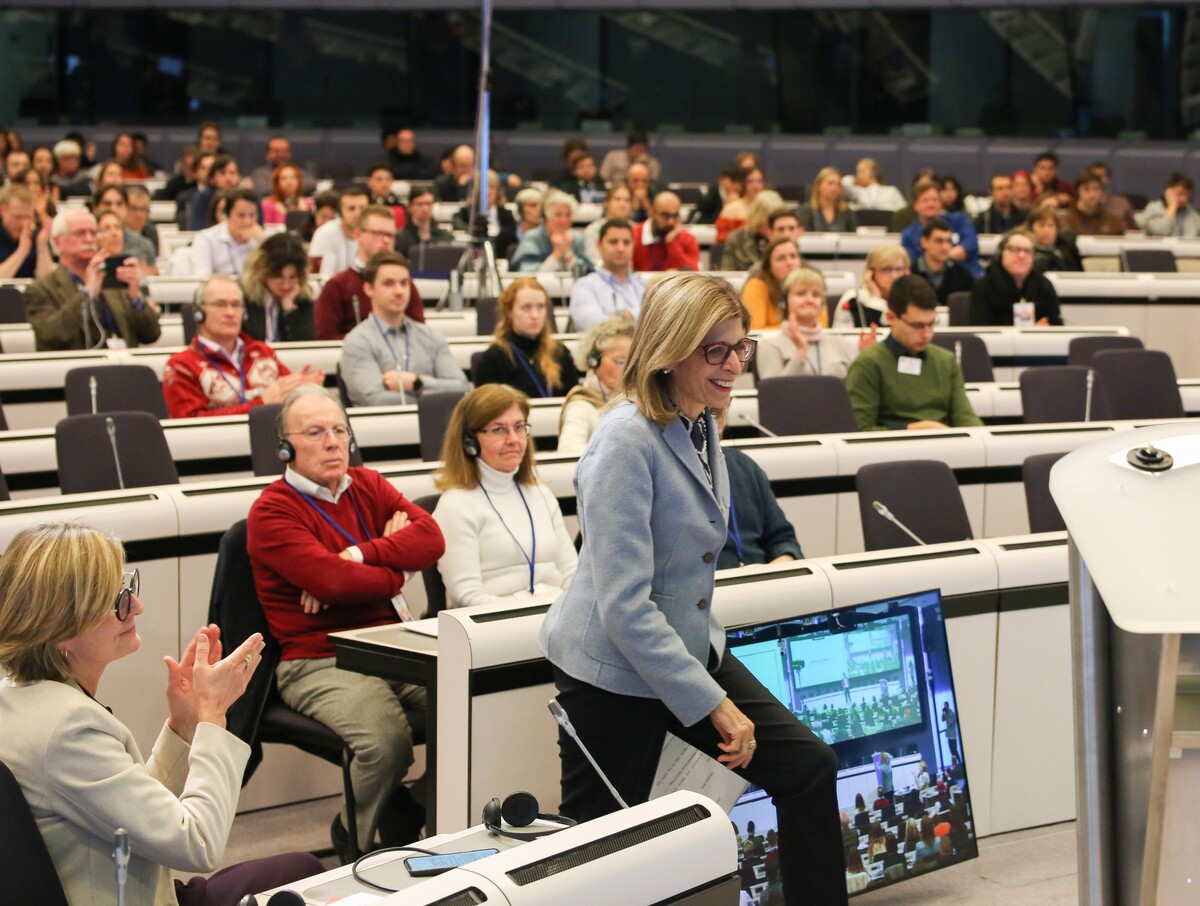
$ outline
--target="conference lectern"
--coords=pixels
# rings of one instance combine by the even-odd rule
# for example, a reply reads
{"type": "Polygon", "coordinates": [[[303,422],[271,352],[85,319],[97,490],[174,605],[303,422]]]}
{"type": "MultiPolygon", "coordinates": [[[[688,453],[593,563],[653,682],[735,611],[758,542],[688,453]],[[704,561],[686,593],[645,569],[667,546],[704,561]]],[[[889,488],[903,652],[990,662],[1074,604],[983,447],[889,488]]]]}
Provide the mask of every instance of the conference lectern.
{"type": "Polygon", "coordinates": [[[1200,427],[1174,423],[1115,434],[1077,449],[1054,466],[1049,486],[1069,531],[1077,774],[1077,804],[1080,902],[1092,906],[1124,906],[1194,902],[1200,894],[1200,838],[1194,808],[1200,792],[1200,551],[1196,533],[1200,500],[1200,427]]]}

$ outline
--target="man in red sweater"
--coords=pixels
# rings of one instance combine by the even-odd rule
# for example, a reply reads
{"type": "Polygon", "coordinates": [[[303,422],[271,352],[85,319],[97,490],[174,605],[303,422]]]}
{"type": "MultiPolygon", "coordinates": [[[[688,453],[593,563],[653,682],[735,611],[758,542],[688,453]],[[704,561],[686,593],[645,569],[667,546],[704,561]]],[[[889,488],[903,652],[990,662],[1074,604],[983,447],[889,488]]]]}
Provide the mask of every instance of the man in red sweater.
{"type": "Polygon", "coordinates": [[[268,344],[257,340],[242,331],[245,309],[241,288],[229,276],[212,276],[201,287],[197,335],[189,346],[171,356],[164,367],[163,391],[170,418],[245,414],[251,407],[264,403],[279,403],[296,387],[306,383],[323,384],[324,371],[309,373],[307,365],[299,373],[291,373],[268,344]]]}
{"type": "Polygon", "coordinates": [[[695,271],[699,269],[699,246],[694,236],[683,227],[680,215],[681,203],[679,197],[672,192],[664,191],[655,195],[649,218],[634,230],[634,240],[633,262],[635,271],[695,271]]]}
{"type": "MultiPolygon", "coordinates": [[[[314,307],[314,318],[317,338],[323,340],[343,339],[354,327],[370,315],[371,302],[364,292],[362,272],[370,258],[379,252],[393,249],[397,232],[391,209],[383,205],[374,204],[365,208],[359,217],[355,233],[358,244],[357,256],[351,266],[329,278],[325,283],[314,307]]],[[[411,287],[409,303],[404,317],[421,323],[425,321],[423,303],[415,285],[411,287]]]]}
{"type": "MultiPolygon", "coordinates": [[[[409,616],[401,591],[408,576],[433,565],[445,551],[442,533],[431,515],[410,503],[378,472],[362,467],[349,468],[349,426],[342,406],[321,388],[304,386],[286,397],[277,422],[281,448],[292,451],[284,476],[266,488],[251,509],[248,521],[248,546],[257,592],[273,636],[282,648],[277,677],[279,692],[287,705],[337,731],[354,752],[351,771],[357,809],[357,842],[362,852],[372,849],[377,828],[383,845],[403,845],[417,839],[425,814],[401,783],[414,758],[410,713],[424,723],[425,689],[336,668],[330,632],[394,623],[409,616]]],[[[345,862],[349,835],[341,813],[333,818],[333,844],[345,862]]]]}

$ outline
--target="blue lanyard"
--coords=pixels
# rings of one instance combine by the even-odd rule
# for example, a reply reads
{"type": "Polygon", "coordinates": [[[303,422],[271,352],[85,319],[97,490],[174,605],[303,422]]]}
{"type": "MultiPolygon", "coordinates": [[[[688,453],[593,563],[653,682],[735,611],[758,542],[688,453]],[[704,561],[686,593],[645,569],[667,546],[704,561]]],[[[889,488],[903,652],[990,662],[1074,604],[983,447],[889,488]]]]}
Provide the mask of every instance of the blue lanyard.
{"type": "Polygon", "coordinates": [[[235,393],[241,404],[247,403],[246,388],[247,381],[244,366],[245,349],[236,364],[241,384],[241,389],[235,387],[223,370],[218,359],[209,352],[201,342],[200,347],[209,361],[217,371],[221,378],[235,393]]]}
{"type": "Polygon", "coordinates": [[[730,509],[728,533],[729,538],[733,541],[738,559],[738,567],[745,566],[744,555],[744,551],[739,527],[737,521],[735,503],[731,494],[730,499],[730,509]]]}
{"type": "MultiPolygon", "coordinates": [[[[395,364],[398,368],[400,363],[398,354],[391,341],[390,337],[381,324],[377,316],[372,311],[371,318],[377,329],[387,345],[392,355],[395,364]]],[[[409,335],[407,329],[402,330],[405,340],[404,371],[409,371],[410,354],[409,335]]]]}
{"type": "Polygon", "coordinates": [[[358,546],[370,540],[372,535],[357,504],[347,488],[346,495],[350,500],[364,534],[364,541],[360,542],[349,533],[322,508],[318,504],[316,500],[288,483],[288,487],[290,487],[309,505],[337,531],[353,545],[358,546]]]}
{"type": "Polygon", "coordinates": [[[596,275],[613,290],[614,311],[631,310],[633,309],[623,309],[619,303],[623,303],[627,301],[623,296],[624,287],[628,287],[637,292],[634,281],[641,282],[637,274],[630,271],[624,284],[620,283],[613,277],[597,270],[596,275]]]}
{"type": "Polygon", "coordinates": [[[551,394],[539,378],[533,368],[530,360],[517,346],[510,341],[510,345],[517,358],[533,383],[540,397],[545,398],[549,398],[551,394]]]}
{"type": "Polygon", "coordinates": [[[489,504],[516,545],[522,556],[529,565],[529,593],[534,594],[534,577],[536,557],[536,533],[530,509],[519,484],[514,477],[514,483],[524,505],[529,519],[531,535],[532,554],[526,555],[524,549],[504,520],[492,501],[486,489],[481,483],[480,488],[483,492],[489,504]]]}

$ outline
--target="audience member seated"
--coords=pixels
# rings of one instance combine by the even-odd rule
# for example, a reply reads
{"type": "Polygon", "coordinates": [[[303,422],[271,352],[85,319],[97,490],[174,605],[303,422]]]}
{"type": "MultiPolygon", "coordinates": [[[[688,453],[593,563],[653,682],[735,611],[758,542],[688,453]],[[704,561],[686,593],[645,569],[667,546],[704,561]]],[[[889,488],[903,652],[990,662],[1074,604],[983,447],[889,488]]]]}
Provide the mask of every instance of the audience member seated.
{"type": "Polygon", "coordinates": [[[625,183],[616,183],[610,186],[604,201],[602,216],[588,224],[583,231],[585,246],[590,260],[597,263],[602,258],[599,242],[600,233],[605,224],[611,220],[623,220],[628,222],[632,211],[632,195],[625,183]]]}
{"type": "MultiPolygon", "coordinates": [[[[263,163],[252,170],[249,176],[251,187],[258,196],[263,197],[274,194],[276,198],[302,197],[310,195],[316,189],[316,180],[314,176],[293,162],[289,138],[282,135],[273,135],[268,140],[263,163]],[[297,179],[295,192],[280,196],[275,180],[278,169],[284,166],[291,166],[295,168],[297,179]]],[[[267,210],[264,204],[264,217],[267,210]]]]}
{"type": "Polygon", "coordinates": [[[1013,199],[1013,180],[1011,176],[1001,173],[992,176],[990,183],[990,197],[991,205],[973,219],[973,226],[978,234],[1002,234],[1024,223],[1029,213],[1028,209],[1021,208],[1015,205],[1013,199]]]}
{"type": "Polygon", "coordinates": [[[179,158],[176,162],[173,173],[167,180],[164,186],[156,191],[155,199],[175,201],[180,193],[186,189],[194,189],[196,185],[195,174],[195,165],[200,150],[194,145],[189,145],[183,149],[179,158]]]}
{"type": "Polygon", "coordinates": [[[695,237],[685,229],[680,214],[681,203],[679,197],[671,191],[657,193],[652,204],[651,217],[634,229],[633,261],[635,270],[643,272],[656,271],[699,271],[699,245],[695,237]]]}
{"type": "Polygon", "coordinates": [[[728,234],[719,266],[721,271],[746,271],[761,259],[763,251],[772,238],[769,217],[775,211],[786,206],[779,194],[771,190],[762,190],[746,206],[746,224],[728,234]]]}
{"type": "Polygon", "coordinates": [[[1026,221],[1026,226],[1033,235],[1035,252],[1034,269],[1037,274],[1058,271],[1079,272],[1083,270],[1082,259],[1074,239],[1060,230],[1057,210],[1050,204],[1033,209],[1026,221]]]}
{"type": "Polygon", "coordinates": [[[0,563],[0,668],[9,678],[0,687],[0,756],[20,784],[69,903],[117,902],[112,854],[114,828],[125,828],[133,844],[123,890],[125,903],[182,903],[215,906],[323,870],[320,861],[306,853],[287,854],[231,866],[211,878],[172,882],[170,870],[211,872],[218,868],[233,821],[250,748],[225,729],[227,709],[241,696],[260,661],[265,641],[256,632],[223,659],[218,629],[209,625],[192,636],[180,660],[166,656],[168,716],[146,763],[131,731],[96,699],[105,669],[142,646],[135,622],[144,612],[137,569],[124,573],[124,554],[120,541],[86,526],[62,522],[25,528],[12,539],[0,563]]]}
{"type": "Polygon", "coordinates": [[[10,151],[4,158],[4,173],[5,181],[11,183],[20,174],[31,168],[32,162],[29,153],[23,150],[10,151]]]}
{"type": "Polygon", "coordinates": [[[54,271],[54,263],[49,244],[50,234],[49,223],[42,224],[41,229],[35,227],[35,199],[33,193],[23,185],[12,184],[0,189],[0,279],[44,277],[54,271]]]}
{"type": "Polygon", "coordinates": [[[26,171],[18,177],[17,184],[26,186],[32,194],[35,214],[35,224],[38,229],[49,224],[53,217],[57,213],[58,189],[43,172],[35,168],[26,171]]]}
{"type": "Polygon", "coordinates": [[[112,159],[121,167],[125,180],[145,180],[151,175],[149,167],[136,153],[132,136],[128,133],[119,133],[114,139],[112,146],[112,159]]]}
{"type": "Polygon", "coordinates": [[[932,818],[924,814],[919,821],[919,839],[915,846],[915,852],[917,866],[930,866],[935,862],[939,853],[940,847],[934,833],[934,824],[932,818]]]}
{"type": "Polygon", "coordinates": [[[155,257],[151,259],[151,263],[156,262],[159,251],[159,243],[157,226],[150,218],[151,194],[145,187],[139,184],[131,184],[126,187],[127,200],[123,224],[133,233],[141,236],[149,242],[155,257]]]}
{"type": "Polygon", "coordinates": [[[846,199],[861,209],[897,211],[905,207],[906,203],[902,192],[894,186],[885,184],[882,169],[873,158],[863,158],[857,162],[854,176],[846,174],[841,180],[846,199]]]}
{"type": "MultiPolygon", "coordinates": [[[[217,154],[212,160],[207,171],[207,182],[194,193],[189,202],[188,229],[195,231],[202,231],[216,222],[214,208],[217,196],[237,187],[241,178],[237,161],[229,155],[217,154]]],[[[255,200],[255,216],[257,221],[257,196],[251,194],[251,198],[255,200]]],[[[103,173],[98,183],[104,185],[103,173]]]]}
{"type": "MultiPolygon", "coordinates": [[[[1022,170],[1016,170],[1012,176],[1013,204],[1015,208],[1031,210],[1039,206],[1033,185],[1032,177],[1028,171],[1022,170]]],[[[1057,196],[1052,205],[1057,208],[1057,196]]]]}
{"type": "Polygon", "coordinates": [[[861,286],[845,292],[839,301],[832,323],[834,327],[841,328],[853,326],[863,328],[881,323],[888,308],[887,301],[892,287],[897,279],[910,273],[910,260],[903,246],[897,243],[887,242],[873,247],[866,257],[861,286]]]}
{"type": "Polygon", "coordinates": [[[117,257],[126,257],[125,244],[125,229],[120,217],[113,210],[105,210],[100,212],[97,218],[97,245],[98,251],[103,252],[106,258],[117,257]]]}
{"type": "Polygon", "coordinates": [[[885,850],[881,858],[882,865],[885,872],[892,867],[899,866],[906,869],[906,860],[904,855],[900,854],[898,848],[898,842],[894,834],[888,832],[885,837],[885,850]]]}
{"type": "MultiPolygon", "coordinates": [[[[488,188],[487,237],[493,244],[493,251],[496,258],[504,258],[508,249],[516,245],[517,220],[507,206],[507,200],[502,189],[499,175],[493,170],[489,170],[487,184],[488,188]]],[[[465,204],[453,216],[453,224],[456,230],[469,231],[473,201],[465,204]]]]}
{"type": "MultiPolygon", "coordinates": [[[[363,270],[371,257],[380,252],[393,249],[397,236],[393,215],[388,207],[372,204],[359,214],[355,232],[357,251],[351,266],[325,281],[315,305],[315,323],[317,338],[323,340],[339,340],[368,317],[372,306],[363,289],[363,270]]],[[[407,319],[424,323],[424,305],[414,284],[410,290],[410,301],[405,314],[407,319]]]]}
{"type": "Polygon", "coordinates": [[[795,239],[780,237],[769,241],[763,250],[760,260],[750,271],[741,293],[741,300],[751,317],[750,330],[762,330],[776,327],[781,323],[785,300],[783,282],[788,275],[803,265],[798,246],[795,239]]]}
{"type": "Polygon", "coordinates": [[[741,196],[744,190],[743,180],[744,176],[742,169],[735,164],[729,164],[721,170],[716,183],[707,186],[697,206],[693,222],[705,224],[714,224],[727,203],[741,196]]]}
{"type": "Polygon", "coordinates": [[[155,342],[160,336],[158,307],[140,288],[140,271],[135,258],[130,258],[110,276],[104,271],[105,253],[97,249],[97,222],[88,211],[76,208],[59,212],[51,223],[50,238],[58,250],[59,266],[26,287],[24,296],[27,318],[34,331],[37,351],[133,347],[155,342]]]}
{"type": "Polygon", "coordinates": [[[805,231],[826,232],[854,232],[857,228],[857,220],[854,212],[850,210],[843,195],[840,172],[834,167],[825,167],[819,171],[813,182],[809,202],[801,207],[799,213],[800,225],[805,231]]]}
{"type": "MultiPolygon", "coordinates": [[[[826,286],[821,272],[801,266],[787,275],[783,282],[783,294],[786,301],[787,315],[778,332],[760,341],[757,356],[758,379],[780,376],[824,375],[845,378],[853,357],[846,352],[844,343],[837,337],[825,337],[822,322],[826,316],[826,286]]],[[[860,340],[860,350],[875,341],[874,325],[869,333],[864,332],[860,340]]]]}
{"type": "Polygon", "coordinates": [[[887,796],[882,786],[877,787],[877,797],[872,806],[873,810],[878,811],[890,807],[893,803],[887,796]]]}
{"type": "Polygon", "coordinates": [[[419,258],[421,246],[449,243],[454,239],[452,233],[437,226],[434,220],[434,209],[435,197],[433,191],[428,189],[420,189],[410,196],[407,225],[397,234],[395,241],[395,250],[412,259],[419,258]]]}
{"type": "Polygon", "coordinates": [[[942,201],[943,210],[947,212],[965,212],[963,187],[958,179],[951,174],[943,174],[936,177],[939,187],[939,194],[942,201]]]}
{"type": "Polygon", "coordinates": [[[870,882],[870,877],[863,865],[862,857],[857,848],[857,837],[854,845],[845,847],[846,866],[846,881],[848,894],[854,894],[865,890],[870,882]]]}
{"type": "Polygon", "coordinates": [[[861,351],[849,369],[846,383],[857,421],[862,431],[978,426],[982,424],[966,396],[962,374],[953,352],[932,344],[937,300],[931,286],[917,275],[905,275],[896,280],[888,297],[888,319],[891,330],[888,338],[861,351]]]}
{"type": "Polygon", "coordinates": [[[197,134],[197,146],[202,153],[220,154],[225,152],[222,144],[222,134],[220,125],[214,121],[205,121],[200,124],[197,134]]]}
{"type": "Polygon", "coordinates": [[[432,566],[445,551],[442,535],[433,517],[404,498],[384,476],[366,467],[348,467],[351,437],[345,412],[332,395],[318,387],[305,387],[287,397],[277,419],[279,441],[292,455],[283,477],[268,486],[251,508],[248,521],[249,552],[257,590],[271,633],[281,646],[281,660],[276,672],[279,694],[288,706],[329,727],[347,743],[353,753],[350,767],[358,827],[347,829],[344,809],[332,820],[331,837],[342,862],[348,861],[349,833],[354,833],[361,851],[374,849],[377,829],[383,846],[401,846],[417,840],[425,814],[402,782],[413,761],[413,723],[424,725],[426,689],[337,668],[329,632],[392,624],[411,617],[402,593],[408,575],[432,566]]]}
{"type": "Polygon", "coordinates": [[[948,256],[950,260],[961,262],[973,278],[977,278],[983,274],[979,259],[977,235],[967,215],[962,212],[948,212],[943,208],[939,186],[933,179],[922,179],[914,188],[912,207],[918,218],[903,230],[900,240],[913,263],[921,256],[921,239],[925,225],[939,218],[947,224],[951,230],[953,243],[948,256]]]}
{"type": "Polygon", "coordinates": [[[636,227],[625,219],[603,220],[599,243],[600,265],[591,273],[573,282],[570,298],[571,323],[576,331],[585,330],[616,315],[629,320],[636,320],[647,288],[645,280],[631,268],[634,248],[634,232],[642,227],[636,227]]]}
{"type": "Polygon", "coordinates": [[[472,376],[477,387],[490,383],[502,383],[517,388],[531,398],[563,397],[579,383],[579,374],[568,348],[553,336],[553,314],[550,298],[544,287],[533,278],[520,278],[509,284],[498,299],[497,308],[496,340],[483,354],[472,376]]]}
{"type": "Polygon", "coordinates": [[[82,156],[82,150],[76,142],[65,139],[56,143],[53,149],[56,166],[52,179],[59,188],[61,197],[84,196],[91,196],[91,182],[80,169],[82,156]]]}
{"type": "Polygon", "coordinates": [[[262,240],[263,232],[257,221],[257,200],[251,190],[242,188],[228,190],[217,201],[225,206],[225,217],[223,221],[198,233],[191,244],[192,274],[202,278],[216,273],[235,277],[241,273],[250,255],[262,240]]]}
{"type": "Polygon", "coordinates": [[[786,205],[772,211],[767,218],[772,240],[783,237],[798,240],[804,231],[800,224],[800,218],[797,209],[786,205]]]}
{"type": "Polygon", "coordinates": [[[989,265],[983,278],[971,289],[970,321],[971,325],[1059,326],[1063,323],[1057,294],[1052,283],[1033,268],[1034,238],[1032,233],[1023,228],[1007,233],[1000,241],[996,256],[989,265]]]}
{"type": "Polygon", "coordinates": [[[425,391],[466,391],[470,385],[461,369],[457,365],[442,334],[422,323],[406,320],[405,313],[410,301],[411,275],[407,259],[395,251],[381,251],[370,258],[362,274],[362,290],[371,305],[371,314],[346,335],[342,347],[339,369],[352,404],[358,406],[410,405],[425,391]]]}
{"type": "MultiPolygon", "coordinates": [[[[560,172],[548,181],[556,186],[560,183],[569,182],[573,177],[573,163],[578,156],[585,153],[591,154],[588,144],[582,137],[572,136],[564,140],[560,154],[560,158],[563,166],[560,172]]],[[[570,194],[569,190],[564,190],[570,194]]]]}
{"type": "Polygon", "coordinates": [[[661,166],[658,160],[649,155],[648,150],[649,139],[645,132],[638,130],[632,130],[627,135],[627,146],[622,149],[613,149],[606,154],[600,166],[600,179],[607,184],[622,181],[628,182],[629,171],[632,164],[641,163],[647,167],[649,182],[653,184],[658,182],[661,177],[661,166]]]}
{"type": "Polygon", "coordinates": [[[921,255],[917,259],[913,271],[926,280],[934,289],[940,305],[946,305],[950,293],[969,291],[975,282],[965,265],[949,257],[954,243],[950,226],[940,216],[924,224],[920,240],[921,255]]]}
{"type": "Polygon", "coordinates": [[[595,158],[585,150],[574,155],[570,161],[571,178],[560,182],[558,186],[560,190],[569,194],[581,203],[596,203],[604,201],[607,191],[604,181],[598,177],[595,158]]]}
{"type": "Polygon", "coordinates": [[[582,382],[567,394],[561,409],[557,452],[575,455],[582,454],[597,424],[601,411],[617,393],[632,340],[634,325],[629,318],[618,316],[591,326],[581,338],[576,354],[576,365],[584,375],[582,382]]]}
{"type": "Polygon", "coordinates": [[[144,272],[155,273],[156,252],[151,241],[129,227],[124,223],[128,213],[129,194],[126,185],[99,185],[93,199],[93,212],[97,215],[105,211],[115,212],[122,223],[124,234],[124,247],[126,254],[133,256],[146,265],[144,272]]]}
{"type": "Polygon", "coordinates": [[[215,275],[206,280],[197,293],[199,304],[196,310],[197,334],[188,346],[170,357],[163,371],[163,392],[170,418],[181,418],[243,414],[256,405],[279,403],[295,388],[306,383],[323,384],[324,374],[320,371],[310,374],[306,365],[301,372],[293,373],[280,361],[271,347],[242,331],[245,308],[241,289],[232,277],[215,275]]]}
{"type": "Polygon", "coordinates": [[[1170,175],[1162,198],[1150,201],[1138,219],[1146,235],[1194,238],[1200,235],[1200,213],[1190,204],[1194,186],[1192,179],[1185,173],[1177,172],[1170,175]]]}
{"type": "Polygon", "coordinates": [[[316,229],[309,247],[310,257],[320,259],[319,273],[326,278],[348,268],[356,257],[357,247],[355,232],[359,215],[368,204],[369,192],[363,185],[354,185],[342,190],[339,199],[339,218],[316,229]]]}
{"type": "Polygon", "coordinates": [[[1089,165],[1087,169],[1099,178],[1102,188],[1102,196],[1105,209],[1109,214],[1123,224],[1125,230],[1138,230],[1134,209],[1128,198],[1122,194],[1111,192],[1111,171],[1108,164],[1102,161],[1098,161],[1089,165]]]}
{"type": "Polygon", "coordinates": [[[395,147],[389,150],[389,158],[394,178],[400,180],[425,180],[434,178],[436,168],[430,160],[417,149],[413,129],[401,128],[395,133],[395,147]]]}
{"type": "Polygon", "coordinates": [[[295,164],[285,163],[278,166],[272,176],[270,192],[262,201],[262,222],[268,225],[285,225],[287,221],[287,213],[294,211],[311,211],[313,201],[303,193],[302,171],[295,164]]]}
{"type": "Polygon", "coordinates": [[[469,198],[475,170],[475,152],[469,145],[460,145],[453,150],[451,172],[437,177],[434,184],[437,200],[441,202],[463,202],[469,198]]]}
{"type": "MultiPolygon", "coordinates": [[[[889,229],[890,233],[901,233],[910,225],[918,219],[911,203],[893,213],[889,229]]],[[[939,197],[940,195],[940,185],[935,178],[932,168],[922,167],[915,175],[910,185],[910,199],[918,184],[924,181],[931,181],[939,187],[939,197]]]]}
{"type": "Polygon", "coordinates": [[[529,439],[529,403],[525,395],[510,387],[494,384],[475,389],[460,400],[450,417],[441,454],[442,467],[434,479],[441,493],[434,515],[445,539],[446,552],[438,562],[449,608],[503,603],[553,601],[568,587],[579,560],[553,491],[536,478],[533,442],[529,439]]]}
{"type": "Polygon", "coordinates": [[[179,230],[190,230],[191,218],[195,199],[199,192],[208,186],[209,173],[216,156],[212,154],[198,154],[196,158],[193,171],[194,177],[190,182],[179,190],[175,199],[176,205],[175,223],[179,230]]]}
{"type": "Polygon", "coordinates": [[[650,168],[644,162],[636,162],[629,167],[625,181],[631,192],[632,200],[630,219],[638,223],[642,222],[649,217],[653,197],[656,191],[655,184],[651,176],[650,168]]]}
{"type": "Polygon", "coordinates": [[[1072,203],[1074,196],[1072,185],[1059,177],[1059,158],[1052,152],[1046,151],[1037,156],[1030,176],[1032,184],[1034,196],[1039,203],[1052,195],[1060,209],[1065,209],[1072,203]]]}
{"type": "MultiPolygon", "coordinates": [[[[749,216],[750,205],[766,188],[766,181],[762,170],[755,165],[744,168],[740,184],[741,194],[729,199],[722,209],[715,223],[716,229],[716,242],[726,244],[732,234],[744,226],[749,216]]],[[[782,198],[774,193],[778,201],[768,206],[771,211],[783,205],[782,198]]]]}
{"type": "Polygon", "coordinates": [[[1124,222],[1107,212],[1104,202],[1102,185],[1099,177],[1091,171],[1082,171],[1075,181],[1076,199],[1062,212],[1061,225],[1063,230],[1078,235],[1123,235],[1125,230],[1124,222]]]}
{"type": "Polygon", "coordinates": [[[370,164],[368,168],[367,185],[370,205],[383,205],[392,209],[397,230],[404,228],[407,222],[407,213],[403,203],[399,197],[392,192],[392,187],[394,179],[390,165],[383,161],[377,161],[370,164]]]}
{"type": "Polygon", "coordinates": [[[582,234],[571,227],[579,204],[570,196],[554,189],[546,194],[543,206],[545,217],[544,224],[526,233],[510,258],[510,271],[526,273],[565,271],[572,271],[578,276],[593,270],[593,263],[587,254],[582,234]]]}
{"type": "MultiPolygon", "coordinates": [[[[764,470],[742,450],[726,445],[722,449],[725,459],[729,481],[730,508],[726,539],[717,561],[717,569],[737,568],[748,565],[786,562],[804,558],[794,530],[781,509],[770,486],[770,481],[764,470]]],[[[727,420],[727,409],[718,414],[718,428],[723,436],[727,420]]]]}
{"type": "Polygon", "coordinates": [[[143,162],[144,162],[152,175],[161,175],[163,168],[159,163],[148,155],[149,138],[142,132],[132,132],[131,136],[133,143],[135,156],[143,162]]]}
{"type": "Polygon", "coordinates": [[[308,284],[308,255],[304,244],[296,234],[284,231],[267,237],[248,259],[239,281],[244,292],[245,306],[244,332],[255,339],[269,343],[311,341],[316,339],[313,302],[308,284]]]}

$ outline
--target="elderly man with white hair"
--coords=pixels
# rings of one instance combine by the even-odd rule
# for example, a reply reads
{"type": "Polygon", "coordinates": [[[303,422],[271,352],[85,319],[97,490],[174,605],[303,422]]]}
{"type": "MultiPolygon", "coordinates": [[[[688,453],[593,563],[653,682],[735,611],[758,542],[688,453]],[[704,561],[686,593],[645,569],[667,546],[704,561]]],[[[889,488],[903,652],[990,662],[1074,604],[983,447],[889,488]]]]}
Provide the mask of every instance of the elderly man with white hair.
{"type": "Polygon", "coordinates": [[[552,189],[545,197],[543,207],[545,218],[543,225],[525,233],[510,259],[510,271],[526,273],[564,271],[588,273],[594,269],[594,264],[589,258],[582,232],[572,229],[572,224],[579,205],[571,195],[552,189]]]}
{"type": "Polygon", "coordinates": [[[92,183],[85,173],[81,172],[82,150],[78,143],[67,138],[56,143],[53,148],[56,169],[52,176],[52,181],[59,186],[61,197],[80,196],[88,196],[92,194],[92,183]]]}
{"type": "Polygon", "coordinates": [[[71,209],[58,212],[51,225],[50,238],[59,255],[59,266],[27,287],[24,295],[27,317],[34,331],[38,351],[130,347],[154,342],[160,337],[159,308],[142,290],[137,260],[129,257],[111,273],[107,272],[105,252],[97,249],[97,226],[95,218],[85,210],[71,209]]]}

